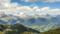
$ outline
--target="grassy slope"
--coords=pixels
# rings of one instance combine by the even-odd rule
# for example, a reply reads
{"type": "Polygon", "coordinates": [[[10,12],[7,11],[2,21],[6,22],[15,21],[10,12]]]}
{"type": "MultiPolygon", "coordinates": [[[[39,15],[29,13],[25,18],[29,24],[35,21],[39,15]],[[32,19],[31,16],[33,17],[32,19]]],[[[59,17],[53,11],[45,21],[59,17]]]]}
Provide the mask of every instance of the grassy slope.
{"type": "MultiPolygon", "coordinates": [[[[56,29],[45,32],[39,33],[42,34],[60,34],[60,28],[59,28],[57,29],[56,29]]],[[[27,32],[25,32],[23,33],[21,34],[27,34],[29,33],[27,32]]],[[[0,34],[4,34],[4,32],[0,32],[0,34]]],[[[33,34],[34,33],[30,33],[28,34],[33,34]]]]}
{"type": "Polygon", "coordinates": [[[40,33],[43,34],[60,34],[60,28],[52,30],[46,32],[40,33]]]}
{"type": "Polygon", "coordinates": [[[5,33],[0,31],[0,34],[4,34],[5,33]]]}

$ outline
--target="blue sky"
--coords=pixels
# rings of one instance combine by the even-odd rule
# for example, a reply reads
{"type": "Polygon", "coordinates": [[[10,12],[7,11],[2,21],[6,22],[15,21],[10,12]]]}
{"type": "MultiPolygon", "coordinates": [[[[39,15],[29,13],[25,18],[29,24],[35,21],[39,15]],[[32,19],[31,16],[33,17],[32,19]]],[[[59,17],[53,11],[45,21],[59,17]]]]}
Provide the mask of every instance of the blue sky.
{"type": "MultiPolygon", "coordinates": [[[[19,14],[19,15],[23,13],[24,14],[36,14],[34,13],[38,14],[42,14],[40,15],[44,14],[44,15],[48,13],[48,14],[53,15],[51,14],[55,15],[59,15],[60,13],[60,0],[42,0],[44,1],[40,0],[1,0],[0,2],[2,5],[1,6],[4,8],[8,8],[9,9],[5,9],[7,10],[6,12],[10,11],[10,14],[13,14],[13,12],[15,16],[18,12],[19,14]],[[3,5],[4,5],[4,7],[2,6],[3,5]]],[[[4,9],[4,13],[5,11],[4,9]]]]}
{"type": "MultiPolygon", "coordinates": [[[[50,21],[50,17],[54,17],[55,18],[56,16],[58,16],[57,18],[56,18],[57,20],[55,20],[55,21],[53,20],[54,22],[53,23],[52,22],[48,24],[50,26],[46,27],[45,29],[47,28],[50,29],[50,28],[48,28],[48,27],[50,27],[51,24],[52,23],[53,26],[54,26],[54,24],[58,23],[57,24],[59,24],[59,21],[60,21],[59,16],[60,16],[60,0],[43,0],[43,1],[42,0],[40,1],[40,0],[24,0],[22,1],[22,0],[12,0],[10,4],[10,0],[2,0],[0,1],[0,7],[1,9],[0,10],[1,13],[4,13],[8,15],[11,14],[11,15],[17,16],[25,19],[26,17],[30,18],[29,14],[30,15],[36,18],[39,16],[39,17],[47,17],[49,20],[50,21]],[[46,16],[48,13],[50,16],[48,17],[46,16]],[[18,5],[15,4],[14,2],[18,3],[18,5]],[[31,8],[30,6],[32,6],[31,8]],[[35,16],[37,16],[37,17],[35,17],[35,16]],[[55,21],[57,22],[55,23],[55,21]],[[36,15],[36,14],[38,14],[36,15]],[[20,5],[20,6],[19,6],[20,5]],[[28,16],[27,15],[28,15],[28,16]],[[34,16],[33,15],[34,15],[34,16]]],[[[36,22],[36,24],[40,24],[36,22]]],[[[34,22],[34,21],[31,21],[34,22]]],[[[44,23],[45,24],[45,22],[44,23]]],[[[52,18],[51,18],[52,19],[52,18]]],[[[39,21],[38,21],[39,22],[39,21]]],[[[46,23],[47,23],[47,22],[46,23]]],[[[30,24],[30,23],[29,23],[30,24]]],[[[40,27],[40,26],[39,27],[40,27]]],[[[45,26],[44,26],[45,27],[45,26]]]]}
{"type": "Polygon", "coordinates": [[[34,6],[45,7],[47,6],[53,8],[60,8],[60,2],[49,3],[47,2],[26,2],[19,0],[13,0],[10,2],[15,2],[21,5],[25,6],[29,6],[33,5],[34,6]]]}

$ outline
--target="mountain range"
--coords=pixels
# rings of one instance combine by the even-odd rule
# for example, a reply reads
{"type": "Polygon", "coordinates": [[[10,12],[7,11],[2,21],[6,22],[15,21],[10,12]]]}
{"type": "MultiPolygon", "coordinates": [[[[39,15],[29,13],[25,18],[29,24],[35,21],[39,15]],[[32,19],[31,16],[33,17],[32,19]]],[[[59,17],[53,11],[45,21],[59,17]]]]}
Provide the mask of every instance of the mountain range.
{"type": "Polygon", "coordinates": [[[9,14],[1,13],[0,14],[0,24],[10,24],[8,25],[12,24],[12,25],[17,23],[22,24],[27,27],[35,29],[41,32],[47,31],[51,29],[54,29],[58,27],[60,27],[60,15],[52,16],[48,14],[44,16],[36,15],[31,15],[31,16],[23,14],[25,15],[23,15],[17,16],[9,14]],[[25,18],[25,16],[26,16],[26,17],[25,18]],[[54,28],[53,28],[53,27],[54,27],[54,28]]]}

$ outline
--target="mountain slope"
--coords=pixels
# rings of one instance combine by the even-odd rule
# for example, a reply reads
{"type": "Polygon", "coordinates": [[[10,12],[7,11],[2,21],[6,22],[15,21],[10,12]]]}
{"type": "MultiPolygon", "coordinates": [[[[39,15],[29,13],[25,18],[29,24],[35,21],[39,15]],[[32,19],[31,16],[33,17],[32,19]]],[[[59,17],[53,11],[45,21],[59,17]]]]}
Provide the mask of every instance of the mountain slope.
{"type": "Polygon", "coordinates": [[[58,28],[56,29],[50,30],[46,32],[40,33],[43,34],[60,34],[60,28],[58,28]]]}
{"type": "Polygon", "coordinates": [[[33,16],[31,15],[31,16],[28,15],[28,16],[27,16],[23,18],[23,16],[21,17],[21,16],[15,16],[15,15],[11,15],[9,14],[8,15],[3,13],[0,14],[0,24],[16,24],[17,23],[23,24],[25,26],[30,28],[32,28],[37,30],[41,32],[47,31],[53,28],[54,29],[58,27],[60,27],[60,23],[59,23],[60,21],[59,20],[60,20],[59,16],[60,17],[60,15],[57,16],[55,17],[52,17],[53,16],[48,15],[44,17],[41,17],[39,15],[33,15],[33,16]],[[35,26],[37,26],[35,27],[35,26]],[[54,27],[54,28],[53,27],[54,27]]]}

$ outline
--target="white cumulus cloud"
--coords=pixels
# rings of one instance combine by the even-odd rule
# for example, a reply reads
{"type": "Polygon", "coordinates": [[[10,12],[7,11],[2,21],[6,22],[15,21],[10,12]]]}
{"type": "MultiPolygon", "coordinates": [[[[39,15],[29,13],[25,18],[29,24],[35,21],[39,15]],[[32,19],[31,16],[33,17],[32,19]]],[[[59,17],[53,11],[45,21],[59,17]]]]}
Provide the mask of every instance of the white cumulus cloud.
{"type": "Polygon", "coordinates": [[[32,14],[37,14],[42,15],[46,14],[55,15],[60,15],[60,9],[58,8],[53,9],[49,7],[43,7],[41,8],[37,6],[29,7],[31,6],[21,6],[23,5],[19,6],[18,5],[17,3],[10,3],[10,1],[8,0],[0,0],[0,11],[2,11],[6,13],[6,14],[19,15],[21,14],[19,13],[29,14],[27,15],[32,14]]]}

